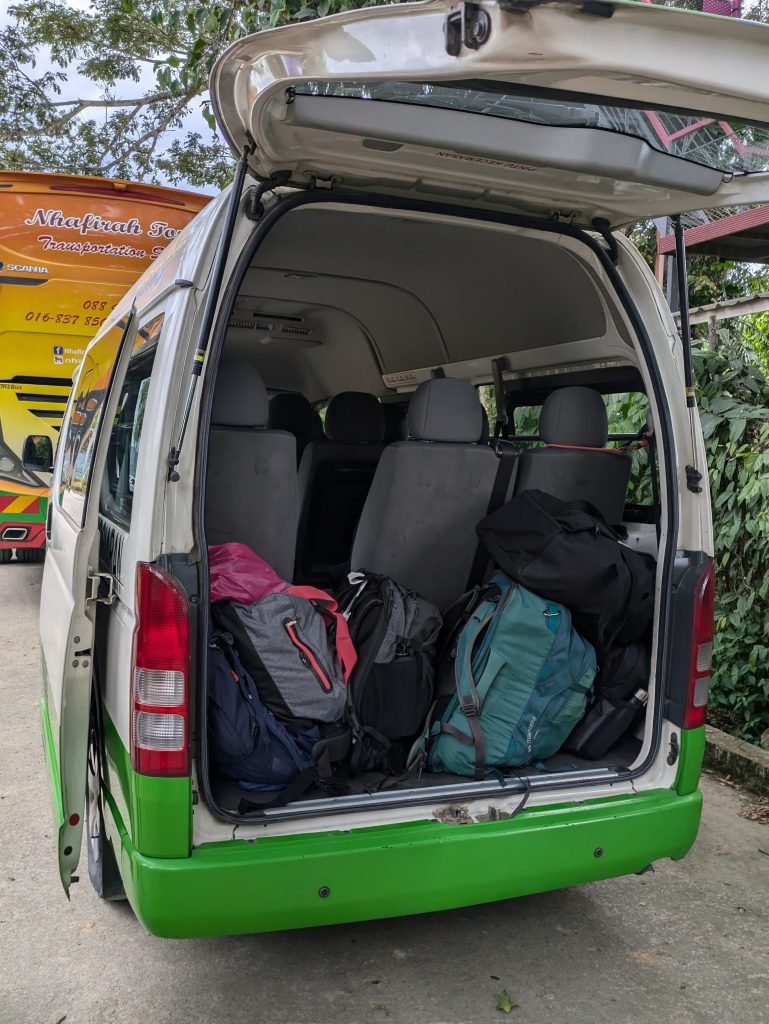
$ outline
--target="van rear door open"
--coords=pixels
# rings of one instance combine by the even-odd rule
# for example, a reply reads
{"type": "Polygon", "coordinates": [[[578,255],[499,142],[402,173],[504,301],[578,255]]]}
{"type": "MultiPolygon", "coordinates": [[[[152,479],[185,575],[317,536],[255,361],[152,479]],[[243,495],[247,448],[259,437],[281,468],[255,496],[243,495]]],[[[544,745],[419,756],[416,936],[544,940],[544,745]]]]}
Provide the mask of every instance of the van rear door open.
{"type": "Polygon", "coordinates": [[[54,472],[50,514],[50,538],[43,579],[40,619],[43,666],[43,693],[41,704],[45,755],[49,768],[61,880],[67,892],[80,856],[86,788],[86,757],[93,667],[95,602],[106,599],[98,574],[98,488],[88,487],[93,474],[100,478],[104,453],[99,451],[100,430],[111,412],[111,387],[117,365],[132,333],[132,314],[111,325],[89,346],[76,379],[64,419],[54,472]]]}
{"type": "Polygon", "coordinates": [[[614,227],[683,211],[769,201],[769,26],[639,3],[497,2],[490,0],[455,6],[440,0],[434,3],[393,5],[352,11],[314,23],[273,30],[239,40],[223,54],[212,71],[211,97],[219,126],[238,157],[252,139],[257,145],[249,162],[262,179],[288,170],[291,184],[428,198],[565,220],[582,227],[614,227]]]}

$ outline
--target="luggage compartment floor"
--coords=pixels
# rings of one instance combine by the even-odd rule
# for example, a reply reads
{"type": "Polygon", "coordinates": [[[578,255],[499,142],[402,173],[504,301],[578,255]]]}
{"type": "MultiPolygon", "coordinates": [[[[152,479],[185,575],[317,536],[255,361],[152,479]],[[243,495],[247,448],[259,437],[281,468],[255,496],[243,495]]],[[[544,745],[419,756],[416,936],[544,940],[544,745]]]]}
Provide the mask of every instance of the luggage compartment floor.
{"type": "MultiPolygon", "coordinates": [[[[591,770],[599,768],[625,768],[636,759],[642,743],[631,736],[624,738],[601,759],[589,760],[565,753],[559,753],[543,762],[540,768],[530,765],[502,775],[511,779],[521,776],[534,777],[568,771],[591,770]]],[[[353,794],[370,794],[375,796],[378,792],[408,789],[438,789],[468,782],[466,777],[452,774],[423,772],[419,778],[411,776],[397,781],[389,780],[383,785],[382,773],[364,773],[346,781],[347,792],[353,794]]],[[[222,807],[234,809],[232,797],[234,788],[232,783],[219,781],[213,777],[212,782],[213,794],[222,807]]],[[[314,800],[327,799],[329,794],[313,786],[299,797],[294,803],[303,803],[314,800]]],[[[250,794],[243,789],[243,796],[247,799],[250,794]]]]}

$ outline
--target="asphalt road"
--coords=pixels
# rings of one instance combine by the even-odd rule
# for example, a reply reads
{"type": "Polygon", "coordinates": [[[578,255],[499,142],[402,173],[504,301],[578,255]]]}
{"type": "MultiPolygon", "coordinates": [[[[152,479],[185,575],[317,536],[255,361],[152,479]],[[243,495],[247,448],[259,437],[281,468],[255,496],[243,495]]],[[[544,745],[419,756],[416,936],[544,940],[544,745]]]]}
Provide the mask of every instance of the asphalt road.
{"type": "Polygon", "coordinates": [[[148,937],[125,904],[102,904],[90,888],[85,868],[68,904],[58,883],[37,713],[39,679],[37,612],[41,567],[13,564],[0,567],[0,1024],[263,1024],[422,1024],[509,1021],[519,1024],[762,1024],[769,1021],[769,826],[741,818],[745,798],[723,784],[706,778],[704,823],[697,844],[685,861],[659,863],[656,872],[484,907],[383,922],[231,939],[166,941],[148,937]],[[507,1016],[495,1008],[502,989],[516,1005],[507,1016]]]}

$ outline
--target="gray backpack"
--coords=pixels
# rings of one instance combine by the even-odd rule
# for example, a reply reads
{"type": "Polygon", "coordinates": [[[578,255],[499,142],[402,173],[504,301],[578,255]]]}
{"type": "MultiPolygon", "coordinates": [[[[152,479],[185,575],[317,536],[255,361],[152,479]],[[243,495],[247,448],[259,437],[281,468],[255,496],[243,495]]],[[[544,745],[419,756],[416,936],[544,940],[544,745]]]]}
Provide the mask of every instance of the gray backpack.
{"type": "Polygon", "coordinates": [[[253,678],[262,702],[280,719],[334,723],[344,718],[347,698],[347,681],[356,662],[356,656],[345,618],[339,613],[336,601],[326,593],[311,587],[292,587],[285,590],[271,593],[250,605],[227,601],[216,602],[212,607],[217,626],[232,635],[244,666],[253,678]]]}

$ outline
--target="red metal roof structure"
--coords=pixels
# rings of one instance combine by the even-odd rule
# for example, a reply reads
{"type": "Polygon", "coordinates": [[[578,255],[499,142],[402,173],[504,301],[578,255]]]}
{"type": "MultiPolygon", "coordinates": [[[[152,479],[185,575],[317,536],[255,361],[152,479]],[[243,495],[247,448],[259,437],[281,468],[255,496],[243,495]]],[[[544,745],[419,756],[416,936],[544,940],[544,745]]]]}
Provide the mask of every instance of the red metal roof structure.
{"type": "MultiPolygon", "coordinates": [[[[687,251],[730,260],[760,263],[769,263],[769,206],[764,205],[727,210],[701,211],[681,218],[685,227],[684,235],[687,251]]],[[[658,241],[658,253],[662,256],[674,254],[675,242],[673,233],[660,235],[658,241]]]]}
{"type": "MultiPolygon", "coordinates": [[[[769,263],[769,205],[695,212],[682,217],[687,251],[738,261],[769,263]]],[[[654,125],[658,137],[667,147],[684,133],[693,137],[692,156],[702,143],[693,139],[699,132],[701,140],[708,134],[713,142],[722,131],[721,139],[727,141],[749,164],[750,156],[766,156],[766,147],[746,145],[736,134],[728,123],[703,120],[686,125],[681,132],[670,131],[669,127],[662,123],[654,125]]],[[[701,10],[705,13],[741,18],[741,0],[683,0],[673,5],[701,10]]],[[[675,240],[671,229],[670,233],[660,234],[658,238],[658,256],[672,255],[675,251],[675,240]]]]}

